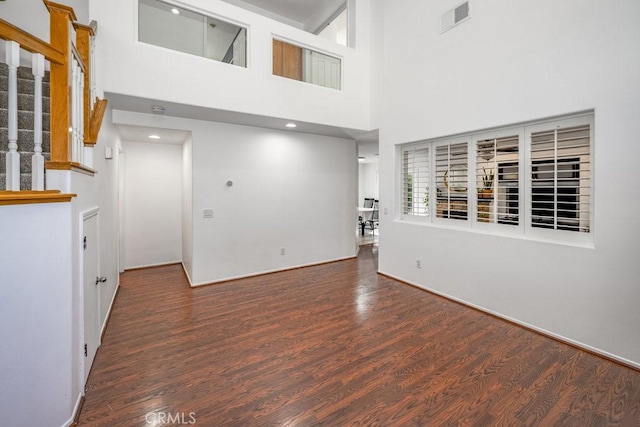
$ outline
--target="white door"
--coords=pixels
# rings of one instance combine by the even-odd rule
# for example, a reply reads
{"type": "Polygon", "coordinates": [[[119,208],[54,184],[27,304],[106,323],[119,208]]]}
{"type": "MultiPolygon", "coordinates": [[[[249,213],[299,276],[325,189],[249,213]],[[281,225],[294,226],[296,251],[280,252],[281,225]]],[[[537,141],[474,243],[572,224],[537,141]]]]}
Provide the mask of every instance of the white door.
{"type": "Polygon", "coordinates": [[[99,291],[98,286],[100,286],[98,256],[98,210],[96,209],[84,214],[83,223],[82,248],[83,266],[83,290],[84,312],[84,346],[83,350],[84,364],[84,383],[86,383],[100,340],[99,309],[99,291]]]}
{"type": "Polygon", "coordinates": [[[304,52],[305,55],[304,62],[305,81],[311,83],[330,88],[336,89],[340,89],[341,82],[340,80],[341,60],[321,53],[305,49],[304,52]]]}

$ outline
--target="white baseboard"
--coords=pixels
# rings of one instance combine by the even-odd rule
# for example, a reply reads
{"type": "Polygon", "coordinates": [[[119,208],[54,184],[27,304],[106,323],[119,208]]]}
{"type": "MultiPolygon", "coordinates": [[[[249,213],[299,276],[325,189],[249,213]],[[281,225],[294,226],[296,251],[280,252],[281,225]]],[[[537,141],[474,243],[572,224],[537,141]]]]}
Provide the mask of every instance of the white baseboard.
{"type": "MultiPolygon", "coordinates": [[[[109,320],[115,301],[119,288],[119,278],[118,276],[118,280],[108,308],[103,324],[101,328],[100,337],[102,337],[103,336],[109,320]]],[[[101,343],[101,338],[99,344],[100,345],[101,343]]]]}
{"type": "Polygon", "coordinates": [[[270,270],[242,275],[227,277],[210,281],[195,283],[190,282],[190,286],[193,287],[203,286],[235,280],[259,276],[263,275],[291,270],[295,270],[295,269],[325,264],[344,260],[356,258],[358,256],[356,255],[349,256],[333,259],[299,265],[270,270]]]}
{"type": "Polygon", "coordinates": [[[184,266],[184,262],[181,262],[182,268],[184,272],[188,282],[190,286],[190,287],[194,287],[190,276],[185,265],[184,266]]]}
{"type": "Polygon", "coordinates": [[[614,361],[640,371],[640,363],[633,361],[569,338],[505,315],[447,294],[417,283],[396,276],[379,270],[379,273],[396,280],[424,290],[447,299],[475,309],[501,319],[520,326],[561,342],[614,361]]]}
{"type": "Polygon", "coordinates": [[[176,261],[151,264],[140,265],[138,266],[133,266],[125,267],[124,271],[142,269],[156,267],[171,265],[182,263],[182,260],[176,260],[176,261]]]}
{"type": "Polygon", "coordinates": [[[80,393],[77,399],[75,404],[74,409],[71,415],[71,418],[66,421],[62,424],[62,427],[68,427],[73,424],[73,423],[77,416],[79,412],[83,397],[83,393],[80,393]]]}

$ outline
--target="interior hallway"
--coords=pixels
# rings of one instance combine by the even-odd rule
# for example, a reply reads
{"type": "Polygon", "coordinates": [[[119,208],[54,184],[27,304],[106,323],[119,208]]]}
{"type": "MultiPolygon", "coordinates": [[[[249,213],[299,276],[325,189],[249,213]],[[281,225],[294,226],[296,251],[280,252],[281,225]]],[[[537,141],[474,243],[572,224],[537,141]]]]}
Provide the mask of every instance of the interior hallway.
{"type": "Polygon", "coordinates": [[[223,425],[602,425],[637,426],[640,422],[640,373],[405,284],[377,274],[377,245],[361,246],[358,258],[190,289],[179,264],[124,272],[115,306],[89,380],[79,425],[129,426],[146,424],[168,414],[202,426],[223,425]]]}

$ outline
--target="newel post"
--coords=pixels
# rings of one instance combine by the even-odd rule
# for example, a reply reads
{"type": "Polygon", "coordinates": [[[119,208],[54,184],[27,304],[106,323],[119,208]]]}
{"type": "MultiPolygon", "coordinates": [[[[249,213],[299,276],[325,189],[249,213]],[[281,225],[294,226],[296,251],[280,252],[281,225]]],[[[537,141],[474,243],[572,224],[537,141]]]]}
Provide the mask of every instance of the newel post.
{"type": "Polygon", "coordinates": [[[69,131],[70,125],[70,81],[71,31],[71,22],[76,20],[75,13],[71,7],[43,0],[50,13],[50,42],[51,46],[61,52],[64,58],[63,64],[50,63],[50,97],[51,103],[50,118],[51,163],[70,162],[70,154],[71,136],[69,131]]]}
{"type": "Polygon", "coordinates": [[[91,55],[91,40],[95,33],[95,27],[74,23],[74,27],[76,30],[76,48],[85,66],[84,78],[83,103],[84,143],[93,145],[97,142],[89,140],[89,135],[91,135],[91,114],[93,105],[91,97],[92,75],[93,67],[91,55]]]}

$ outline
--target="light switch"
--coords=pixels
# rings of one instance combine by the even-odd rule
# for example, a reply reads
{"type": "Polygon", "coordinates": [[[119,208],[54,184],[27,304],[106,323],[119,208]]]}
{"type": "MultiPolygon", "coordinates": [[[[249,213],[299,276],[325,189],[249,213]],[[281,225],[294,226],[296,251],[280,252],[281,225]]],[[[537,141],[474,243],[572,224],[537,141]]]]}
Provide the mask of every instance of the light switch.
{"type": "Polygon", "coordinates": [[[203,212],[203,218],[208,219],[212,219],[213,217],[213,209],[204,209],[203,212]]]}

